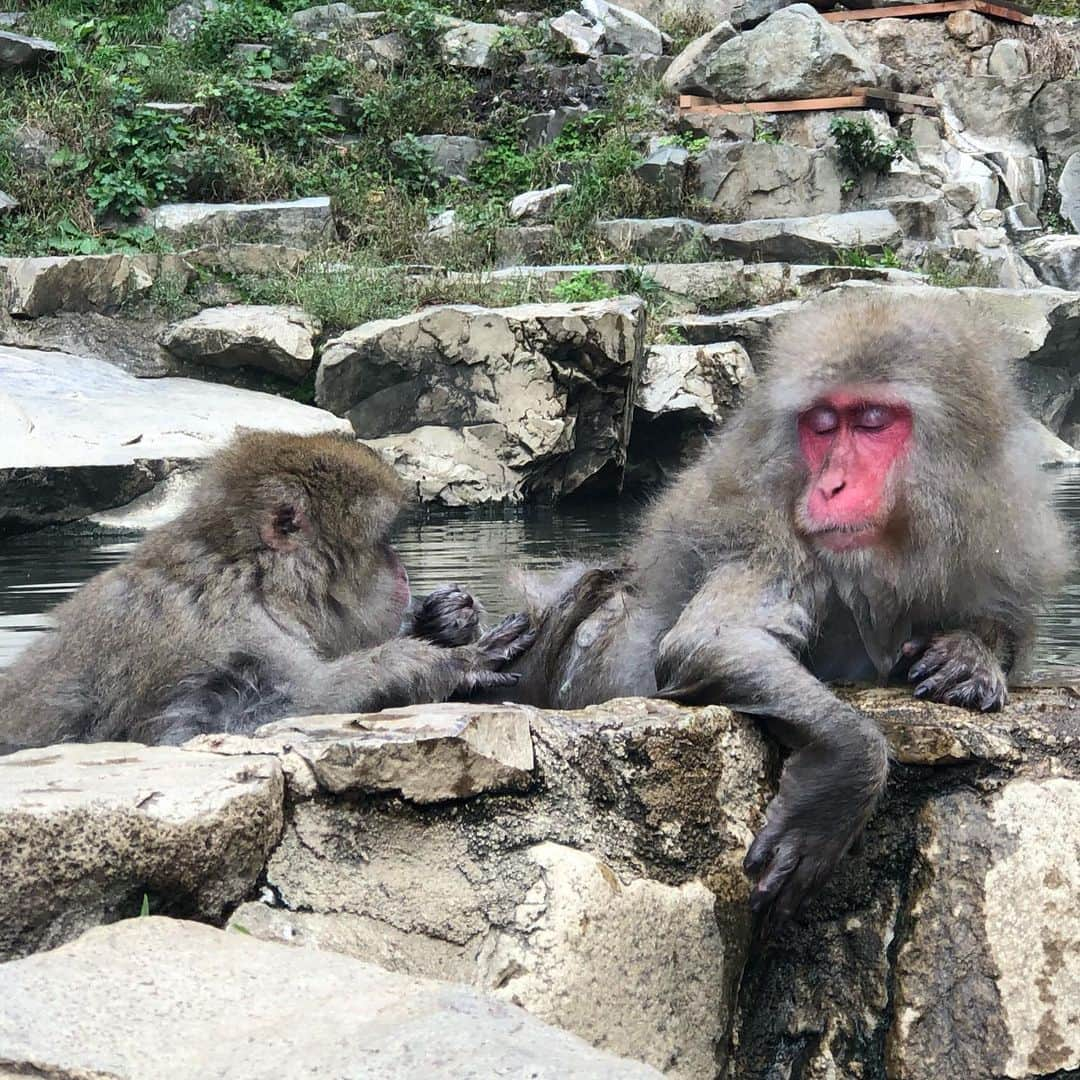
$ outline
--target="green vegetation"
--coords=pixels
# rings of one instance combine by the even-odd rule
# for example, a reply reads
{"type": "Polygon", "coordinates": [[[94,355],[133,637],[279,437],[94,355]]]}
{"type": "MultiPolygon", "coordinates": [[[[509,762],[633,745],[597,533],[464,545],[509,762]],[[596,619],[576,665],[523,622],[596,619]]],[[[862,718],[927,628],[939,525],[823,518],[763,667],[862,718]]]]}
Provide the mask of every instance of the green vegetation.
{"type": "Polygon", "coordinates": [[[607,284],[594,272],[589,270],[580,270],[555,285],[553,291],[555,298],[565,302],[585,302],[605,299],[618,295],[618,291],[607,284]]]}
{"type": "Polygon", "coordinates": [[[843,267],[880,269],[901,269],[905,268],[894,249],[885,247],[880,254],[868,253],[865,249],[856,247],[838,252],[834,264],[843,267]]]}
{"type": "Polygon", "coordinates": [[[892,140],[881,139],[876,135],[870,122],[863,118],[836,117],[830,122],[829,133],[835,139],[840,162],[855,179],[868,172],[881,174],[887,172],[894,161],[905,154],[914,153],[914,148],[910,140],[899,138],[892,140]]]}
{"type": "MultiPolygon", "coordinates": [[[[0,76],[0,188],[19,201],[19,211],[0,218],[0,254],[31,254],[128,250],[155,246],[152,235],[133,230],[139,211],[169,200],[242,201],[331,195],[346,256],[372,266],[430,260],[422,240],[430,215],[452,205],[461,227],[439,250],[439,260],[464,270],[489,265],[511,196],[571,177],[575,190],[555,209],[552,256],[573,260],[601,254],[588,229],[595,217],[650,213],[652,196],[632,173],[641,158],[640,133],[658,127],[659,86],[640,79],[628,64],[614,65],[597,109],[566,127],[552,144],[527,151],[521,121],[544,105],[518,71],[529,58],[559,62],[558,49],[542,27],[508,27],[498,36],[490,75],[480,80],[445,63],[438,45],[448,17],[493,20],[495,0],[391,0],[382,19],[336,36],[331,50],[300,33],[289,19],[307,0],[235,0],[208,15],[188,42],[173,40],[164,31],[171,0],[46,0],[30,12],[30,32],[50,38],[62,47],[58,61],[33,73],[5,72],[0,76]],[[440,177],[418,135],[468,135],[490,143],[465,185],[440,177]],[[24,128],[43,130],[57,150],[32,169],[18,160],[17,132],[24,128]],[[159,110],[153,102],[188,102],[197,107],[192,117],[159,110]],[[379,60],[372,49],[388,35],[390,53],[379,60]]],[[[678,139],[695,150],[701,141],[691,136],[678,139]]]]}

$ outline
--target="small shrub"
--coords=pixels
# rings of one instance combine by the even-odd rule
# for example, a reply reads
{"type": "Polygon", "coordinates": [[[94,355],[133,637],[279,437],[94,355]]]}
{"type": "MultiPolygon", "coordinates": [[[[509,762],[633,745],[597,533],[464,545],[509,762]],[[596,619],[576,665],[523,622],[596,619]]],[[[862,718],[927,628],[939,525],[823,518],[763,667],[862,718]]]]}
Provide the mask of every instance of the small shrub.
{"type": "Polygon", "coordinates": [[[189,135],[187,126],[181,118],[138,108],[130,114],[116,116],[104,156],[93,169],[87,193],[97,212],[112,211],[123,217],[131,217],[142,207],[151,207],[184,190],[186,182],[178,167],[179,154],[186,148],[189,135]]]}
{"type": "Polygon", "coordinates": [[[883,269],[902,269],[903,265],[895,251],[885,246],[881,254],[873,254],[860,247],[838,251],[835,260],[835,265],[845,267],[883,269]]]}
{"type": "Polygon", "coordinates": [[[903,155],[914,151],[913,144],[908,139],[882,140],[877,137],[868,120],[837,117],[830,122],[829,133],[835,139],[840,162],[853,176],[859,176],[866,172],[886,173],[893,162],[903,155]]]}
{"type": "Polygon", "coordinates": [[[618,295],[617,291],[606,283],[592,270],[579,270],[556,284],[552,290],[554,297],[561,302],[585,302],[606,299],[618,295]]]}

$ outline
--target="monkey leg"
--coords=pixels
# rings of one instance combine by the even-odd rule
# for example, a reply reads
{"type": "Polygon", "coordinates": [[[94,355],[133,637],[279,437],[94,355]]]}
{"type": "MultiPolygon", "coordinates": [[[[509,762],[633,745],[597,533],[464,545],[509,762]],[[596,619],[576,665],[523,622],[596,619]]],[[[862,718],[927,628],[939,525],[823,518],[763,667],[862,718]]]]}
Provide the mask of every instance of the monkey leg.
{"type": "Polygon", "coordinates": [[[936,702],[985,711],[999,711],[1008,701],[1005,672],[991,647],[972,631],[962,630],[933,636],[909,672],[908,679],[915,684],[915,696],[936,702]]]}

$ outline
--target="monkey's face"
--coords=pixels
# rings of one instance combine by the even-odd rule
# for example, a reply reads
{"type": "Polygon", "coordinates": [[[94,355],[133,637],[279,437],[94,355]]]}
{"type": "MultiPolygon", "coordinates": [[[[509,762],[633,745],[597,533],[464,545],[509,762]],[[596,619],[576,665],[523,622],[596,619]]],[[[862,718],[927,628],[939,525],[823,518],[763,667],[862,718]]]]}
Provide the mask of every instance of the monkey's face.
{"type": "Polygon", "coordinates": [[[797,416],[799,450],[810,475],[796,506],[796,527],[816,547],[834,553],[850,552],[887,544],[894,533],[899,467],[912,443],[913,415],[908,405],[879,386],[835,390],[817,398],[797,416]]]}

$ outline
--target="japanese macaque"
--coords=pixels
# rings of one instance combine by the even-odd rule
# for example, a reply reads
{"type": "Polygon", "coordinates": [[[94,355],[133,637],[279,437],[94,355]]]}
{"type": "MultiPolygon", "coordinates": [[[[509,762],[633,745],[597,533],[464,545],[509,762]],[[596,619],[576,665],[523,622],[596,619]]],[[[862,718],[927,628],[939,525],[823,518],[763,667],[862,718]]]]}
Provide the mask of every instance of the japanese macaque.
{"type": "Polygon", "coordinates": [[[687,702],[725,704],[758,716],[789,753],[766,822],[744,860],[763,934],[787,920],[830,873],[863,828],[887,780],[887,747],[875,723],[828,690],[825,681],[907,678],[920,698],[982,710],[999,710],[1006,701],[1006,675],[1021,663],[1033,637],[1035,614],[1061,580],[1068,563],[1068,541],[1037,463],[1033,426],[1018,398],[995,329],[947,314],[918,299],[862,295],[848,289],[792,316],[773,338],[767,373],[740,413],[650,511],[620,565],[571,572],[535,597],[540,633],[513,696],[543,706],[576,707],[623,695],[655,695],[687,702]]]}
{"type": "Polygon", "coordinates": [[[65,741],[133,740],[151,743],[178,743],[206,731],[244,732],[283,715],[361,711],[447,699],[456,694],[511,685],[517,676],[501,669],[522,654],[532,640],[526,616],[516,614],[481,636],[476,604],[456,586],[445,586],[411,608],[408,575],[387,539],[404,498],[394,470],[366,448],[343,436],[251,432],[240,435],[210,462],[188,508],[178,518],[147,535],[126,563],[101,574],[55,611],[57,629],[32,645],[0,679],[0,743],[9,749],[65,741]]]}

